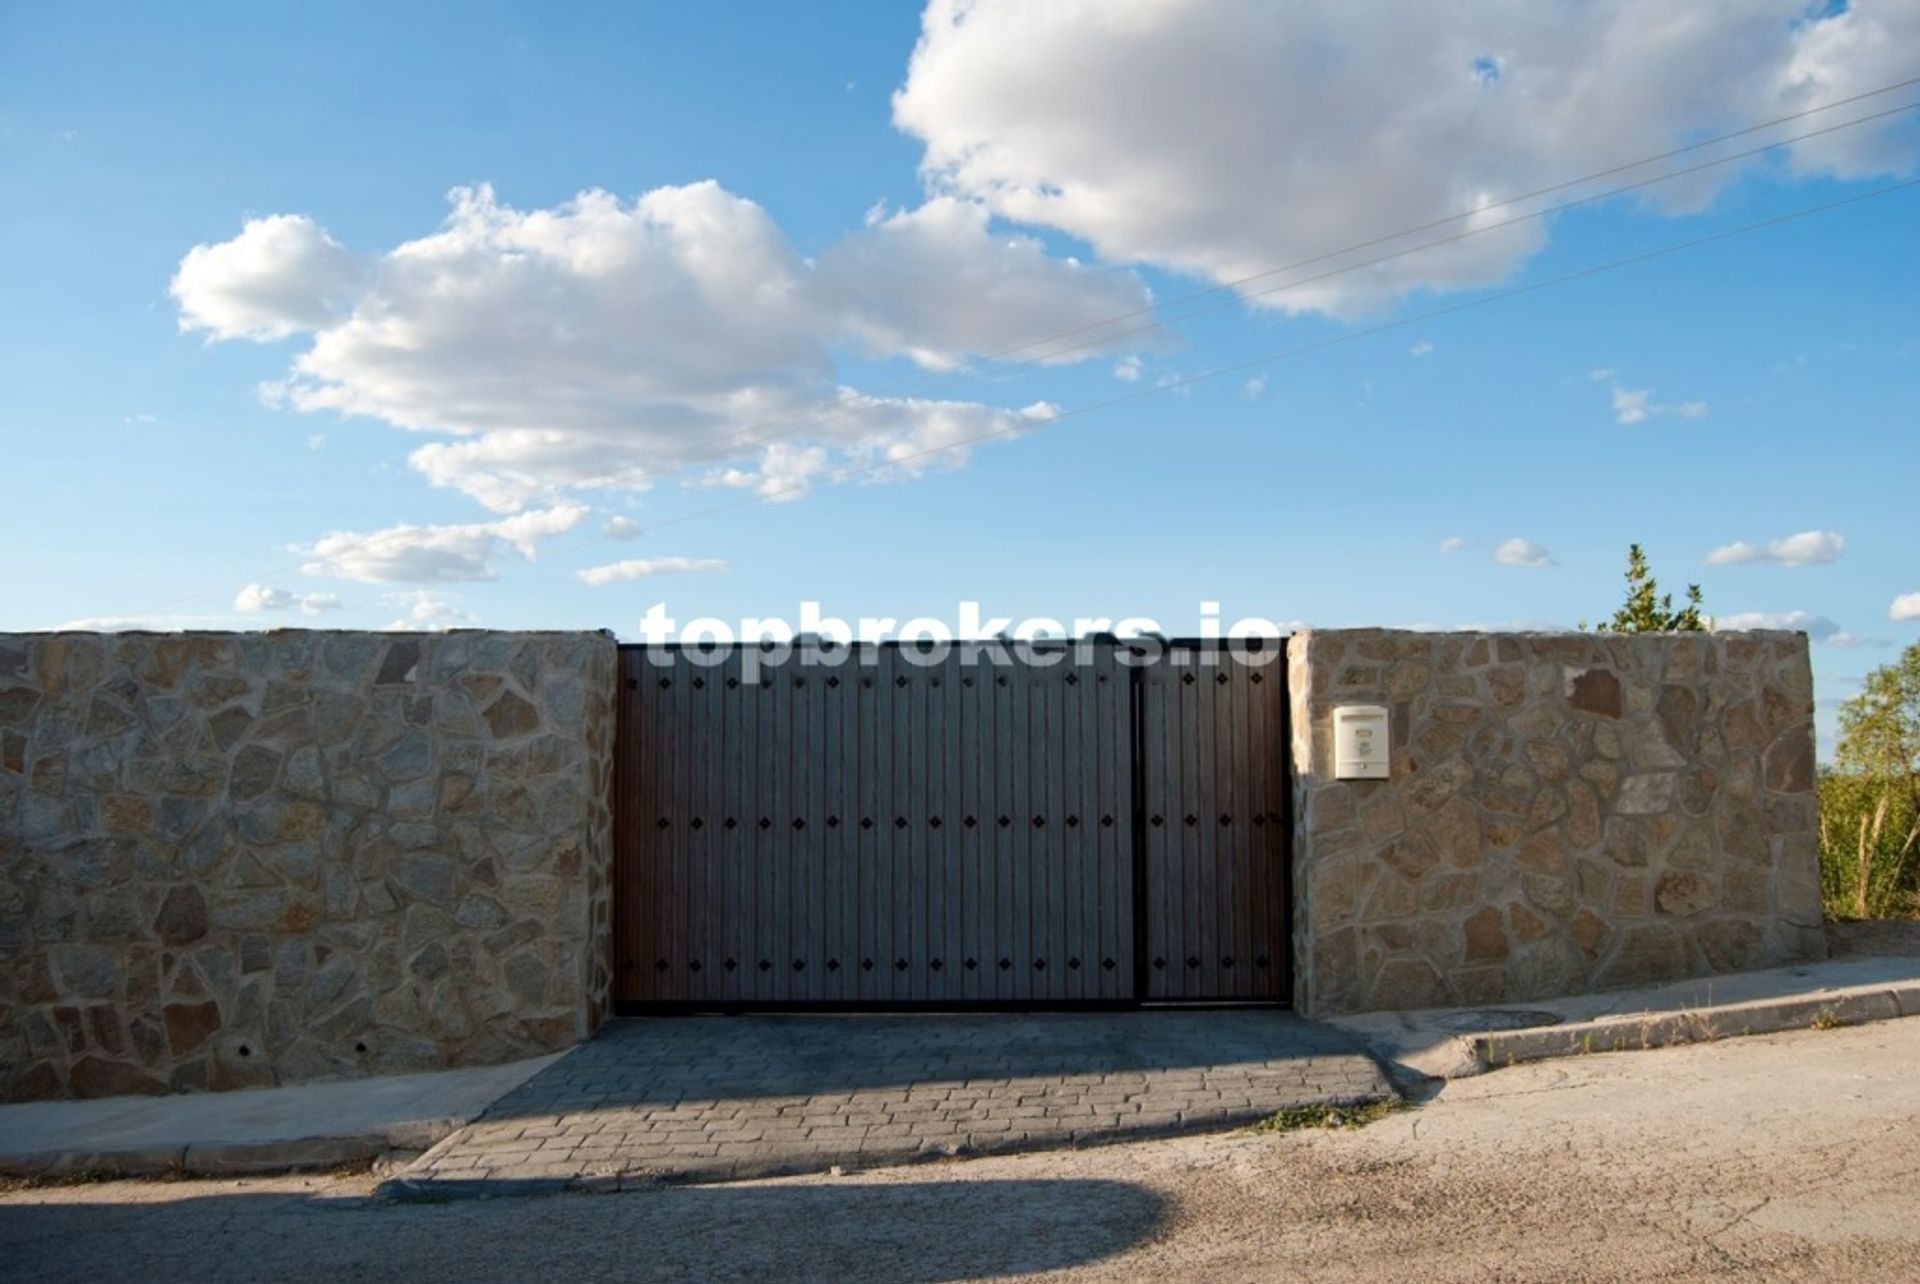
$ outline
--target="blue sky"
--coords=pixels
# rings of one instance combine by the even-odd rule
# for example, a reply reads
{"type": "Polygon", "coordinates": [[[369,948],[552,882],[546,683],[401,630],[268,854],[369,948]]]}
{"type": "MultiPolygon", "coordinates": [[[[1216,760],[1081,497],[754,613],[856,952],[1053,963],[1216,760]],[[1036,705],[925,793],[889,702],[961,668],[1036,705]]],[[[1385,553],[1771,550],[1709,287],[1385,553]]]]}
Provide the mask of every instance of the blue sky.
{"type": "MultiPolygon", "coordinates": [[[[1583,6],[1480,6],[1383,24],[1351,6],[1174,5],[1123,20],[1102,6],[425,6],[0,7],[0,344],[9,505],[1,628],[119,619],[173,627],[604,626],[628,633],[658,600],[680,617],[790,615],[808,598],[843,616],[950,616],[961,598],[1013,616],[1151,616],[1191,633],[1198,606],[1314,624],[1571,625],[1612,609],[1629,540],[1646,545],[1664,582],[1701,581],[1712,613],[1807,622],[1825,702],[1919,634],[1920,537],[1913,501],[1920,400],[1920,188],[1908,190],[1449,316],[1370,330],[1499,291],[1913,178],[1917,112],[1890,115],[1691,177],[1267,296],[1170,299],[1920,75],[1920,4],[1669,6],[1613,0],[1583,6]],[[986,355],[1145,307],[1159,325],[1036,365],[986,355]],[[1217,367],[1253,362],[1234,376],[1077,412],[1217,367]],[[1290,358],[1255,358],[1341,336],[1352,341],[1290,358]],[[1005,429],[1007,437],[932,455],[951,441],[1005,429]]],[[[1689,164],[1920,100],[1914,85],[1669,162],[1689,164]]]]}

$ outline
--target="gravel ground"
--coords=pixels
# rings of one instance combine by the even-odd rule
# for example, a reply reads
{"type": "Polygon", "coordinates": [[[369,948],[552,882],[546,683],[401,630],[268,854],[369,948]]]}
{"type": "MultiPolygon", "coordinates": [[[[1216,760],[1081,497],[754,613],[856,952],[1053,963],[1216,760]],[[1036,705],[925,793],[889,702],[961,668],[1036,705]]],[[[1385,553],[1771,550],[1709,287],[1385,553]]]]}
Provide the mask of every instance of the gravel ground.
{"type": "Polygon", "coordinates": [[[940,1280],[1032,1274],[1047,1279],[1551,1279],[1920,1279],[1920,1019],[1524,1066],[1452,1084],[1434,1101],[1357,1131],[1228,1134],[822,1177],[628,1193],[403,1206],[369,1202],[370,1177],[95,1185],[18,1191],[0,1198],[0,1273],[12,1281],[302,1279],[811,1279],[940,1280]]]}

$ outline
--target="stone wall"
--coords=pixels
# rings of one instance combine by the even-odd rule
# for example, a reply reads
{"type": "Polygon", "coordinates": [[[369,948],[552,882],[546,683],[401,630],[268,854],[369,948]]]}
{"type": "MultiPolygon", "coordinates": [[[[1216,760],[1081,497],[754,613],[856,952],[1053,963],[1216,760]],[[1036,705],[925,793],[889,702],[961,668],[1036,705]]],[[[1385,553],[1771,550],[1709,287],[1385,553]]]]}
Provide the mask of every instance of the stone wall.
{"type": "Polygon", "coordinates": [[[1288,644],[1294,741],[1296,1006],[1310,1014],[1523,1001],[1823,956],[1817,861],[1811,676],[1805,635],[1773,632],[1701,635],[1484,635],[1358,630],[1297,633],[1288,644]],[[1382,703],[1391,709],[1392,779],[1334,781],[1331,710],[1341,703],[1382,703]]]}
{"type": "Polygon", "coordinates": [[[0,635],[0,1100],[217,1089],[336,1076],[494,1062],[563,1047],[588,1035],[606,1011],[615,645],[605,634],[373,634],[294,631],[244,634],[0,635]]]}

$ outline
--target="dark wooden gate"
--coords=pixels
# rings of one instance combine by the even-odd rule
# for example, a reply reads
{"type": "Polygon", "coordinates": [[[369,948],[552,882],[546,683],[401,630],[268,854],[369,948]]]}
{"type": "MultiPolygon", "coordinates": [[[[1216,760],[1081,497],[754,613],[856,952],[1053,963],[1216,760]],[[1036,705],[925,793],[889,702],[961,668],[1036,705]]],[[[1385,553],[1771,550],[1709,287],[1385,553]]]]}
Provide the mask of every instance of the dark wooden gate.
{"type": "Polygon", "coordinates": [[[1149,1000],[1281,1000],[1289,997],[1287,704],[1284,659],[1275,652],[1175,643],[1162,662],[1135,670],[1139,686],[1138,785],[1144,887],[1142,997],[1149,1000]]]}
{"type": "Polygon", "coordinates": [[[1030,645],[1004,663],[957,648],[943,659],[896,646],[843,648],[782,658],[758,651],[623,647],[615,788],[615,999],[626,1003],[710,1007],[1062,1004],[1184,999],[1273,999],[1286,997],[1284,664],[1249,667],[1193,646],[1173,645],[1166,661],[1142,666],[1126,643],[1100,641],[1030,645]]]}

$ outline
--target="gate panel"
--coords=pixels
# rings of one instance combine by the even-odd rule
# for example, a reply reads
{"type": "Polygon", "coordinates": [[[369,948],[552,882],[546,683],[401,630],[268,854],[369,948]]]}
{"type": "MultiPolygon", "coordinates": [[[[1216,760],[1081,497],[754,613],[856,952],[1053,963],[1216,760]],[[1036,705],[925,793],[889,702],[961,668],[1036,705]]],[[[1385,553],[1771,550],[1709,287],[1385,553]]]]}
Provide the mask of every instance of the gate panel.
{"type": "Polygon", "coordinates": [[[1135,998],[1130,682],[1111,645],[1101,642],[1051,664],[971,662],[961,653],[929,665],[895,647],[838,651],[843,663],[761,665],[760,682],[748,682],[739,650],[706,659],[690,652],[624,647],[616,777],[616,998],[623,1001],[745,1005],[1117,1001],[1135,998]]]}
{"type": "Polygon", "coordinates": [[[1283,752],[1286,724],[1285,662],[1276,649],[1233,653],[1219,646],[1171,644],[1164,661],[1134,671],[1140,705],[1137,747],[1144,899],[1143,997],[1152,1000],[1286,999],[1290,991],[1286,869],[1288,798],[1283,752]]]}

